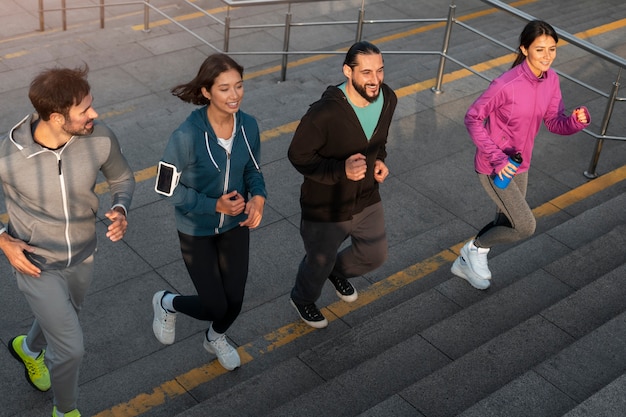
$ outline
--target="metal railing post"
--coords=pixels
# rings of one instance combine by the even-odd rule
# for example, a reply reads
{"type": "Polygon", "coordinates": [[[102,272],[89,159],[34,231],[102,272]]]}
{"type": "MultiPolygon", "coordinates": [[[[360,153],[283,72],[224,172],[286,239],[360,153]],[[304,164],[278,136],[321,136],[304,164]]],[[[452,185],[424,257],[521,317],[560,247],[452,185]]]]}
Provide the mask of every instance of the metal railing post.
{"type": "Polygon", "coordinates": [[[288,63],[288,55],[290,39],[290,33],[292,18],[292,14],[290,9],[292,4],[289,4],[288,10],[285,17],[284,39],[283,48],[284,53],[282,57],[281,72],[281,81],[286,81],[286,75],[288,63]]]}
{"type": "Polygon", "coordinates": [[[224,39],[223,50],[224,52],[228,52],[229,45],[230,27],[231,20],[230,15],[230,6],[228,6],[227,10],[227,14],[224,21],[224,39]]]}
{"type": "Polygon", "coordinates": [[[443,77],[444,73],[446,60],[446,56],[448,51],[452,28],[453,23],[455,14],[456,5],[452,2],[449,7],[449,11],[446,26],[439,65],[437,74],[436,79],[436,85],[430,89],[436,94],[439,94],[443,93],[442,88],[443,77]]]}
{"type": "MultiPolygon", "coordinates": [[[[617,97],[620,84],[619,82],[622,68],[619,68],[617,78],[613,85],[611,92],[608,98],[607,106],[605,110],[600,133],[601,136],[606,135],[607,130],[617,97]]],[[[584,172],[585,177],[592,179],[599,177],[596,170],[600,155],[603,146],[604,140],[603,138],[597,138],[592,157],[588,170],[584,172]]]]}
{"type": "Polygon", "coordinates": [[[62,0],[61,4],[62,12],[62,27],[63,31],[66,31],[67,29],[66,7],[66,1],[64,0],[62,0]]]}
{"type": "Polygon", "coordinates": [[[365,0],[362,0],[362,2],[357,21],[357,28],[355,42],[360,42],[362,39],[364,21],[365,7],[365,0]]]}
{"type": "Polygon", "coordinates": [[[143,31],[145,32],[149,32],[150,30],[150,26],[149,13],[150,9],[149,5],[150,1],[149,0],[145,0],[144,3],[144,27],[143,31]]]}
{"type": "Polygon", "coordinates": [[[45,29],[44,17],[43,0],[39,0],[38,2],[38,6],[39,22],[40,30],[42,33],[45,29]]]}

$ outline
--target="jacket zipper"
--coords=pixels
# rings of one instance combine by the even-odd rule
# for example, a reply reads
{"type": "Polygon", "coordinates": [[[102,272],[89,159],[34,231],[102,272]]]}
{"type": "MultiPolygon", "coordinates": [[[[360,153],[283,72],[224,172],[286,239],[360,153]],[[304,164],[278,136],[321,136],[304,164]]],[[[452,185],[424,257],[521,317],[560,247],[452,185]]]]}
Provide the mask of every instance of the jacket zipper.
{"type": "Polygon", "coordinates": [[[58,153],[51,151],[57,158],[58,173],[61,191],[62,202],[65,221],[65,238],[67,246],[67,267],[71,266],[72,256],[72,246],[70,236],[70,231],[69,212],[68,205],[67,190],[65,184],[63,171],[62,166],[62,162],[61,155],[62,151],[58,153]]]}
{"type": "MultiPolygon", "coordinates": [[[[231,153],[225,151],[226,153],[226,165],[224,183],[223,190],[223,194],[227,194],[228,190],[229,183],[231,158],[231,153]]],[[[225,218],[226,215],[224,213],[220,213],[220,220],[218,226],[215,230],[216,235],[218,232],[219,234],[219,230],[223,225],[225,218]]]]}

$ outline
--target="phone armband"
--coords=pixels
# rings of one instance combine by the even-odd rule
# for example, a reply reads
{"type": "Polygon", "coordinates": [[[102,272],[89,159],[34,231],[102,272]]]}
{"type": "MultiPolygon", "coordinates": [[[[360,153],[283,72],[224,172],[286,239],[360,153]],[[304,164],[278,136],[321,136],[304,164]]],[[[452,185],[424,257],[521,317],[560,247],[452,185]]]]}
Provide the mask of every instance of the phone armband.
{"type": "Polygon", "coordinates": [[[155,187],[155,191],[160,194],[167,196],[171,196],[175,189],[178,184],[181,173],[179,173],[174,165],[159,160],[157,171],[157,177],[155,187]]]}

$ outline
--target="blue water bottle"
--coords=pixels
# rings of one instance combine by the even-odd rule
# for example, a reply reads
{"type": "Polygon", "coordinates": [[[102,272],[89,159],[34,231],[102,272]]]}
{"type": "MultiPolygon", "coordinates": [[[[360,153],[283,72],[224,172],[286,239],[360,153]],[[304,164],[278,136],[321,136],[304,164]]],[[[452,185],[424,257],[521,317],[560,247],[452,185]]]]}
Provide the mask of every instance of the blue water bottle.
{"type": "MultiPolygon", "coordinates": [[[[494,183],[498,188],[505,189],[511,181],[512,177],[507,177],[503,175],[501,180],[500,175],[496,174],[494,179],[494,183]]],[[[518,168],[522,162],[522,158],[520,153],[516,153],[515,155],[509,157],[509,162],[513,164],[518,168]]]]}

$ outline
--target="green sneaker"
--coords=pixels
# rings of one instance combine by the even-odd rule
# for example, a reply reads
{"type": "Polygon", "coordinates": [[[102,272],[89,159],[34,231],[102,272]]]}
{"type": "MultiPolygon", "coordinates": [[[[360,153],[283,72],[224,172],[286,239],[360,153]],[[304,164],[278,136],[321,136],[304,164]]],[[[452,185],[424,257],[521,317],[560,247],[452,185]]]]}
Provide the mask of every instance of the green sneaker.
{"type": "Polygon", "coordinates": [[[8,343],[8,348],[13,357],[25,366],[25,375],[28,382],[35,388],[40,391],[44,392],[50,390],[51,385],[49,372],[44,361],[45,350],[43,350],[36,359],[34,359],[25,353],[22,348],[22,344],[26,336],[22,335],[14,338],[8,343]]]}
{"type": "MultiPolygon", "coordinates": [[[[64,412],[64,416],[67,417],[81,417],[81,416],[80,412],[76,409],[73,410],[65,413],[64,412]]],[[[58,417],[57,409],[55,405],[53,408],[52,417],[58,417]]]]}

